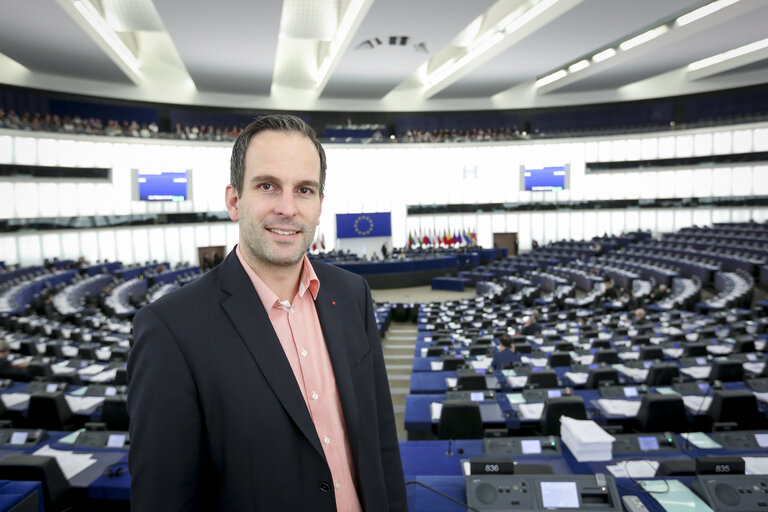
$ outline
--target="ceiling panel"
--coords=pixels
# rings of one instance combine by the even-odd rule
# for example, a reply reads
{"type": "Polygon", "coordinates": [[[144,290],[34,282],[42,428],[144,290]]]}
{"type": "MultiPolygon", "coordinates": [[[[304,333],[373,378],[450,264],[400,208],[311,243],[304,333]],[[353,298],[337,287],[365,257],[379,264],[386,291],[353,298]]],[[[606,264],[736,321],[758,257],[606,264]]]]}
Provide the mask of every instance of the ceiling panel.
{"type": "Polygon", "coordinates": [[[33,71],[50,74],[113,82],[130,83],[129,79],[104,52],[55,1],[51,0],[4,1],[0,7],[0,53],[4,54],[33,71]]]}
{"type": "Polygon", "coordinates": [[[733,49],[765,38],[768,34],[765,23],[768,18],[768,1],[763,7],[714,26],[708,30],[689,35],[684,40],[677,40],[652,52],[647,52],[621,64],[611,67],[607,70],[559,89],[560,92],[572,92],[619,87],[640,80],[686,66],[694,61],[713,56],[727,49],[733,49]]]}
{"type": "Polygon", "coordinates": [[[417,0],[381,0],[374,3],[324,90],[322,97],[341,97],[378,99],[384,96],[437,51],[448,43],[464,28],[493,4],[492,0],[417,0]]]}
{"type": "Polygon", "coordinates": [[[154,2],[158,12],[198,90],[232,93],[268,95],[271,86],[275,52],[283,2],[267,1],[219,0],[215,2],[197,2],[191,3],[186,0],[161,0],[154,2]]]}
{"type": "Polygon", "coordinates": [[[701,4],[701,0],[644,0],[640,2],[633,0],[585,0],[563,15],[458,81],[437,94],[434,98],[462,98],[480,95],[491,95],[547,73],[635,32],[643,30],[658,21],[674,15],[689,7],[701,4]]]}

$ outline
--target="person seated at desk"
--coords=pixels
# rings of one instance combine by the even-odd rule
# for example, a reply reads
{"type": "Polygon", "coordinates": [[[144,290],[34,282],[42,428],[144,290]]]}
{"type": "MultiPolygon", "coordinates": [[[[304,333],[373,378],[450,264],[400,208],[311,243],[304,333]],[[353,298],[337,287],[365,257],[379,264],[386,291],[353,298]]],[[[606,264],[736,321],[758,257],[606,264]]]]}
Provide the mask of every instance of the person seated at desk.
{"type": "Polygon", "coordinates": [[[7,359],[10,353],[10,344],[5,340],[0,338],[0,378],[8,378],[21,381],[29,381],[28,369],[29,361],[25,361],[15,364],[7,359]]]}
{"type": "Polygon", "coordinates": [[[613,302],[619,300],[620,296],[619,290],[614,286],[613,280],[607,280],[605,283],[604,293],[604,297],[606,301],[613,302]]]}
{"type": "Polygon", "coordinates": [[[658,285],[657,289],[652,292],[649,297],[649,302],[657,302],[662,300],[668,297],[670,293],[670,291],[664,283],[658,285]]]}
{"type": "Polygon", "coordinates": [[[499,344],[499,349],[494,355],[490,366],[495,370],[501,370],[511,363],[520,362],[521,358],[520,354],[516,353],[513,343],[513,338],[508,334],[502,334],[499,338],[500,346],[499,344]]]}
{"type": "Polygon", "coordinates": [[[537,316],[538,312],[535,310],[530,316],[525,318],[523,327],[521,330],[521,334],[526,336],[531,335],[535,335],[541,332],[542,328],[537,322],[537,316]]]}

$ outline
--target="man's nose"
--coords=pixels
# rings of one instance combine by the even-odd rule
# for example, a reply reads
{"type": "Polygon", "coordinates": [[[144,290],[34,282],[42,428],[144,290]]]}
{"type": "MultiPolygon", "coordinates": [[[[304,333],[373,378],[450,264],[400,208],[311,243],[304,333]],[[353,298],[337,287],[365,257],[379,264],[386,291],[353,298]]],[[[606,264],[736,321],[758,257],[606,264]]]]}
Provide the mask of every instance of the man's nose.
{"type": "Polygon", "coordinates": [[[275,213],[285,216],[294,216],[296,213],[296,209],[295,198],[292,190],[285,190],[280,196],[276,205],[275,206],[275,213]]]}

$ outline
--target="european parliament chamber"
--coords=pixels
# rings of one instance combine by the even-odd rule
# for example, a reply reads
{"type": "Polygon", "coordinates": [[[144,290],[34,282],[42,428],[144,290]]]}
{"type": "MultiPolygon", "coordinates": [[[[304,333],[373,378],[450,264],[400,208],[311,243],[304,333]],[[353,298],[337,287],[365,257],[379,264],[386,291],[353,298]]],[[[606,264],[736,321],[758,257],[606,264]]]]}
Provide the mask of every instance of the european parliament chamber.
{"type": "MultiPolygon", "coordinates": [[[[320,510],[443,512],[768,512],[768,2],[761,0],[315,0],[188,2],[177,0],[30,0],[0,4],[0,512],[176,512],[137,498],[138,481],[161,496],[191,496],[177,510],[288,511],[294,494],[320,510]],[[198,365],[226,384],[229,393],[200,393],[207,381],[154,362],[148,316],[180,298],[219,278],[239,247],[276,246],[302,235],[298,256],[345,283],[359,283],[366,296],[333,298],[350,345],[340,344],[319,318],[311,337],[355,364],[370,364],[369,376],[350,363],[351,374],[376,388],[343,390],[337,358],[308,375],[338,384],[334,403],[304,384],[296,371],[307,351],[291,353],[274,323],[253,337],[284,345],[268,372],[253,351],[264,348],[241,335],[257,364],[222,375],[210,360],[198,365]],[[317,132],[307,135],[322,161],[316,215],[304,230],[282,203],[271,209],[241,190],[259,138],[240,138],[254,120],[288,113],[317,132]],[[346,441],[357,435],[343,460],[328,456],[339,444],[320,432],[328,423],[328,403],[346,441]],[[298,385],[289,411],[281,386],[257,387],[270,371],[283,379],[290,364],[298,385]],[[231,485],[255,505],[208,507],[206,499],[231,485]],[[177,458],[146,446],[182,445],[197,434],[198,447],[188,443],[192,482],[177,458]],[[213,424],[223,432],[248,432],[219,452],[203,439],[213,424]],[[234,422],[203,409],[212,401],[235,405],[234,422]],[[214,462],[248,461],[251,472],[214,471],[214,462]],[[199,384],[180,415],[170,403],[199,384]],[[164,384],[147,399],[147,369],[164,384]],[[262,452],[273,445],[295,460],[272,460],[262,452]],[[136,419],[154,397],[167,407],[136,419]],[[366,312],[362,342],[353,297],[366,312]],[[278,462],[301,476],[274,474],[278,462]],[[383,485],[388,503],[371,500],[383,485]],[[390,428],[389,395],[397,432],[390,428]]],[[[267,174],[275,186],[300,155],[282,150],[267,174]]],[[[300,204],[315,186],[314,177],[284,196],[300,204]]],[[[316,300],[303,310],[323,314],[317,289],[303,283],[316,300]]],[[[185,321],[166,313],[168,333],[185,321]]],[[[239,310],[263,313],[255,300],[239,310]]],[[[193,325],[220,327],[206,316],[193,325]]],[[[277,297],[286,316],[295,309],[277,297]]]]}

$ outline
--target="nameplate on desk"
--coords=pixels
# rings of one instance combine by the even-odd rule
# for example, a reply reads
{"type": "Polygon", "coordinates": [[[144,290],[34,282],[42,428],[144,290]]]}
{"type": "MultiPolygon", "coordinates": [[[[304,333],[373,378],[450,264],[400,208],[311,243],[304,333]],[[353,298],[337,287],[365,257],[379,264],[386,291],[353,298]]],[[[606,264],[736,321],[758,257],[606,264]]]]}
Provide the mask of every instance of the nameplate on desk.
{"type": "Polygon", "coordinates": [[[696,458],[696,474],[739,474],[743,475],[745,472],[745,462],[743,458],[739,457],[717,456],[709,456],[705,457],[700,457],[696,458]]]}
{"type": "Polygon", "coordinates": [[[514,474],[514,461],[508,458],[504,459],[500,458],[470,458],[469,461],[470,475],[495,474],[514,474]]]}

